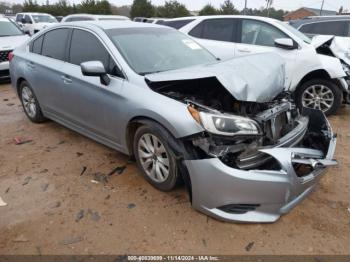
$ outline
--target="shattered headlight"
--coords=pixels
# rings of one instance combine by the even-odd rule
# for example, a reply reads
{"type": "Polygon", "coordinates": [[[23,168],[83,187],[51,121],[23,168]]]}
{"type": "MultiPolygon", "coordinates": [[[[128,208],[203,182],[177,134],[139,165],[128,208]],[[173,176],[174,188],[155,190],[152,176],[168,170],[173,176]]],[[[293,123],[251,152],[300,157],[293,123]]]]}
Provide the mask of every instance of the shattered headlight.
{"type": "Polygon", "coordinates": [[[200,124],[201,124],[204,129],[211,133],[215,134],[228,136],[245,135],[260,135],[261,131],[259,126],[256,121],[249,118],[232,115],[228,115],[217,113],[213,113],[198,111],[192,107],[189,107],[189,111],[194,119],[200,124]]]}

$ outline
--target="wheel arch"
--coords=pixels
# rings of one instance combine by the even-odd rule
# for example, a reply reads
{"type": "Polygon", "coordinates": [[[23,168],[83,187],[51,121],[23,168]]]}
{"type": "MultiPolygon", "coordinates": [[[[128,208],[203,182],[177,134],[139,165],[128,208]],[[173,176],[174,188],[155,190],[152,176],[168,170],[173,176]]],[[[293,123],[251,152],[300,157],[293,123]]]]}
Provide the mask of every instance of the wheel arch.
{"type": "MultiPolygon", "coordinates": [[[[125,135],[127,150],[130,156],[134,157],[133,148],[133,143],[136,132],[139,127],[148,123],[153,122],[159,125],[167,131],[171,135],[172,135],[175,140],[178,140],[167,127],[155,119],[150,117],[144,116],[135,116],[128,122],[125,135]]],[[[178,167],[183,181],[184,182],[189,195],[190,201],[192,204],[192,190],[191,179],[187,168],[183,160],[184,156],[188,154],[184,146],[180,143],[177,145],[171,145],[176,152],[177,156],[178,167]]]]}
{"type": "Polygon", "coordinates": [[[314,79],[318,79],[331,80],[331,78],[329,74],[326,70],[322,69],[318,69],[310,72],[303,77],[300,81],[297,87],[297,89],[299,88],[305,83],[309,81],[314,79]]]}
{"type": "Polygon", "coordinates": [[[16,82],[16,86],[15,84],[17,95],[20,96],[20,91],[19,93],[20,89],[19,91],[20,86],[23,81],[25,81],[27,80],[23,77],[19,77],[16,82]]]}

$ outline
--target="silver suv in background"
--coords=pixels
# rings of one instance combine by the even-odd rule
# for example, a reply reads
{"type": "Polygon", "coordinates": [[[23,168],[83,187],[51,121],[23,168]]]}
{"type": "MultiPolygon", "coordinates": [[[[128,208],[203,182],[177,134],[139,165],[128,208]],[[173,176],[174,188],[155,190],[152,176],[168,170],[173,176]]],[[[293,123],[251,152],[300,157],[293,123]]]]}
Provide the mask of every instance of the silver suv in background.
{"type": "Polygon", "coordinates": [[[185,182],[193,208],[212,216],[227,221],[258,222],[273,222],[289,211],[306,197],[315,187],[329,166],[338,164],[333,158],[335,149],[336,139],[326,118],[320,110],[306,109],[300,114],[284,90],[285,73],[283,60],[278,55],[271,53],[250,55],[220,62],[209,52],[189,37],[172,28],[146,23],[102,21],[80,22],[60,24],[35,35],[30,42],[15,50],[10,64],[12,84],[22,103],[24,111],[30,120],[37,123],[49,118],[78,132],[126,154],[134,156],[145,179],[159,190],[170,191],[181,181],[185,182]]]}
{"type": "Polygon", "coordinates": [[[288,23],[295,28],[308,36],[312,37],[316,35],[332,35],[342,37],[350,37],[350,16],[344,15],[339,15],[335,16],[313,16],[298,20],[292,20],[288,23]]]}

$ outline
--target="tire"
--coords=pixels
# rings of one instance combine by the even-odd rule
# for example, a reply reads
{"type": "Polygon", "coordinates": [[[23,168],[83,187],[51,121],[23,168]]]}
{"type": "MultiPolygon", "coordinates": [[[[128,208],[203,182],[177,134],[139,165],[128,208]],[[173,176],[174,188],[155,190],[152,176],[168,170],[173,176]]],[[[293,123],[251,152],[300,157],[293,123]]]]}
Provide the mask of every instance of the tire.
{"type": "Polygon", "coordinates": [[[342,92],[336,84],[331,81],[322,79],[315,79],[304,83],[296,92],[296,103],[300,110],[304,107],[309,107],[315,109],[319,109],[324,112],[327,116],[336,113],[341,105],[343,100],[342,96],[342,92]]]}
{"type": "Polygon", "coordinates": [[[145,179],[154,187],[162,191],[170,191],[176,187],[180,182],[181,178],[174,151],[169,144],[176,143],[176,142],[169,132],[164,129],[161,125],[151,121],[147,121],[141,126],[137,130],[134,137],[133,150],[138,167],[140,168],[145,179]],[[154,150],[154,145],[156,144],[158,150],[154,150]]]}
{"type": "Polygon", "coordinates": [[[45,121],[46,121],[46,119],[43,114],[38,101],[35,95],[33,90],[30,86],[28,82],[24,81],[22,81],[19,87],[19,95],[22,105],[24,111],[27,116],[30,120],[31,121],[35,123],[41,123],[45,121]]]}

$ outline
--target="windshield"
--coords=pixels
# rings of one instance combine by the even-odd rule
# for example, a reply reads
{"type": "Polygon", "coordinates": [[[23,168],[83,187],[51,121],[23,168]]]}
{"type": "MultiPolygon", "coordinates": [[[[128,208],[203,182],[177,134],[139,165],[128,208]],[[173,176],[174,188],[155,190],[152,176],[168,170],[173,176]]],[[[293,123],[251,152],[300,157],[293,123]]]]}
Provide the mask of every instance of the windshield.
{"type": "Polygon", "coordinates": [[[34,18],[35,23],[56,23],[59,21],[53,17],[49,15],[32,15],[33,20],[34,18]]]}
{"type": "Polygon", "coordinates": [[[107,33],[125,59],[135,72],[142,75],[170,70],[178,69],[191,66],[215,62],[216,60],[214,56],[195,42],[185,35],[175,30],[167,28],[124,28],[122,29],[114,29],[106,30],[107,33]]]}
{"type": "Polygon", "coordinates": [[[293,27],[287,23],[279,21],[278,22],[279,24],[283,26],[286,30],[295,35],[299,38],[300,38],[306,43],[311,44],[312,40],[304,34],[293,27]]]}
{"type": "Polygon", "coordinates": [[[13,22],[7,21],[0,21],[0,37],[9,36],[23,35],[23,33],[13,22]]]}

